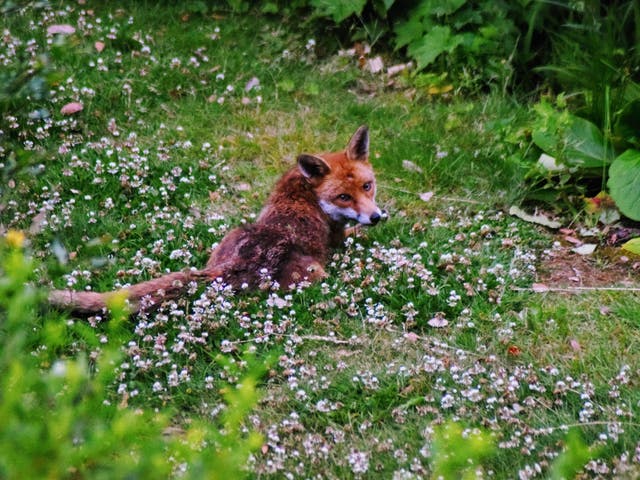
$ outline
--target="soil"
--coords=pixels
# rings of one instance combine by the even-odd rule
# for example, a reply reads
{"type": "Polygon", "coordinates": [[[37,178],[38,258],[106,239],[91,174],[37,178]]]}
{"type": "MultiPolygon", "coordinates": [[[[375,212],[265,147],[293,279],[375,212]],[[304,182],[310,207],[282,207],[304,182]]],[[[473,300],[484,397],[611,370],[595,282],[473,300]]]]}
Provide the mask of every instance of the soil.
{"type": "Polygon", "coordinates": [[[537,281],[550,287],[607,287],[620,286],[631,287],[640,285],[640,257],[625,252],[618,247],[598,246],[592,255],[580,255],[572,251],[573,245],[563,245],[560,249],[555,249],[543,258],[541,263],[538,267],[538,277],[537,281]]]}

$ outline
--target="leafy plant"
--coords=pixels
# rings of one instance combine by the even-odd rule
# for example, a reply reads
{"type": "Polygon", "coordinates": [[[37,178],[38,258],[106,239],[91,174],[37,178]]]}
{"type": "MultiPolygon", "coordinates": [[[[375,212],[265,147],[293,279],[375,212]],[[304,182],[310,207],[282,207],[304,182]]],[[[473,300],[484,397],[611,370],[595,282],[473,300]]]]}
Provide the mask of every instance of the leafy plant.
{"type": "MultiPolygon", "coordinates": [[[[0,424],[0,478],[165,478],[180,469],[185,478],[240,478],[246,475],[244,466],[250,453],[262,444],[261,436],[255,432],[244,433],[242,427],[246,417],[257,402],[256,382],[264,367],[253,362],[238,384],[228,386],[224,395],[226,405],[219,422],[194,421],[178,434],[163,435],[173,420],[169,412],[127,408],[126,398],[116,403],[111,392],[123,354],[118,346],[122,339],[103,346],[99,354],[91,359],[82,354],[70,357],[59,353],[73,330],[73,322],[58,318],[40,322],[38,311],[41,293],[30,284],[35,264],[23,251],[24,235],[12,229],[0,243],[0,424]]],[[[123,326],[126,316],[123,297],[114,301],[108,331],[111,338],[129,335],[123,326]]]]}
{"type": "Polygon", "coordinates": [[[309,0],[310,4],[316,11],[318,15],[330,17],[335,23],[339,23],[353,15],[360,15],[362,12],[367,0],[350,0],[346,1],[326,0],[309,0]]]}
{"type": "MultiPolygon", "coordinates": [[[[640,179],[640,152],[635,149],[627,149],[617,156],[609,136],[590,121],[572,114],[566,108],[557,110],[547,102],[542,102],[534,106],[537,116],[532,132],[532,140],[539,148],[553,159],[554,165],[547,166],[546,170],[552,169],[558,186],[573,178],[576,183],[588,178],[600,178],[600,191],[609,186],[611,196],[622,213],[631,219],[640,220],[640,190],[638,186],[640,179]]],[[[559,103],[564,106],[564,100],[559,103]]]]}
{"type": "Polygon", "coordinates": [[[551,467],[550,478],[554,480],[558,480],[574,478],[582,469],[585,463],[596,455],[597,449],[594,449],[585,444],[580,433],[577,429],[570,429],[565,438],[565,450],[556,458],[551,467]]]}
{"type": "Polygon", "coordinates": [[[461,478],[466,479],[477,478],[477,469],[483,460],[490,456],[495,451],[495,446],[490,435],[478,429],[464,429],[460,424],[453,422],[447,422],[436,430],[431,449],[433,458],[432,465],[432,479],[456,479],[461,478]]]}
{"type": "Polygon", "coordinates": [[[613,162],[609,170],[609,176],[608,185],[612,196],[621,212],[633,220],[640,221],[640,151],[633,149],[629,149],[616,158],[613,162]]]}

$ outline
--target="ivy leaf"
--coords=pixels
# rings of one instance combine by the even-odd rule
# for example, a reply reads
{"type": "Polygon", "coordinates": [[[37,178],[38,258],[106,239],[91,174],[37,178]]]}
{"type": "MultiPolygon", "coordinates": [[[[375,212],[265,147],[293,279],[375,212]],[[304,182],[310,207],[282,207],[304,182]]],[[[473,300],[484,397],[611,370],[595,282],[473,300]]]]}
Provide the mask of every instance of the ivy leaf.
{"type": "Polygon", "coordinates": [[[640,150],[629,149],[616,158],[611,165],[609,169],[609,176],[608,185],[611,196],[622,213],[633,220],[640,221],[640,150]]]}
{"type": "Polygon", "coordinates": [[[417,65],[417,70],[421,70],[435,61],[440,54],[447,52],[452,52],[462,41],[462,37],[459,35],[452,34],[450,27],[446,26],[435,26],[426,33],[423,37],[409,45],[408,50],[409,55],[416,59],[417,65]]]}
{"type": "Polygon", "coordinates": [[[320,15],[331,17],[338,24],[350,16],[354,14],[360,15],[366,3],[366,0],[311,0],[311,5],[317,10],[320,15]]]}

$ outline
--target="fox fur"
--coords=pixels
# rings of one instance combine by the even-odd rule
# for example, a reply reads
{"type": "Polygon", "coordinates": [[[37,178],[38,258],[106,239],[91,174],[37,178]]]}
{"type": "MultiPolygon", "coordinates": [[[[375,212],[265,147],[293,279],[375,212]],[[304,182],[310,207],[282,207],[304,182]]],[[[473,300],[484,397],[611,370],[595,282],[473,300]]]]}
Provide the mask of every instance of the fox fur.
{"type": "MultiPolygon", "coordinates": [[[[367,126],[361,126],[353,135],[344,151],[316,155],[302,154],[298,156],[297,164],[280,178],[255,223],[237,228],[228,233],[213,251],[204,269],[175,272],[124,288],[131,313],[153,309],[165,301],[185,295],[191,282],[203,283],[219,280],[236,290],[262,288],[267,277],[286,288],[304,282],[314,282],[326,277],[324,267],[332,250],[342,244],[349,230],[346,226],[348,222],[366,225],[376,224],[381,219],[381,211],[375,203],[376,187],[374,173],[369,160],[369,135],[367,126]]],[[[99,314],[105,311],[109,297],[115,293],[79,292],[67,290],[52,290],[49,296],[49,303],[57,308],[69,310],[80,316],[99,314]]]]}

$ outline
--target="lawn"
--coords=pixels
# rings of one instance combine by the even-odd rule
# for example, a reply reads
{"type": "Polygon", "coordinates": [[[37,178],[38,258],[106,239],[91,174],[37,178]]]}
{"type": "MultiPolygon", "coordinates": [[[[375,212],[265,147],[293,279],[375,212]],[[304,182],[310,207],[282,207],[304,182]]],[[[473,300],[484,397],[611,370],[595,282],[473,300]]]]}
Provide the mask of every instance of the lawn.
{"type": "Polygon", "coordinates": [[[509,207],[522,201],[530,159],[529,105],[499,91],[467,96],[457,89],[434,93],[405,73],[392,78],[359,69],[357,57],[323,49],[319,31],[263,14],[237,15],[224,10],[205,13],[179,5],[63,1],[46,10],[35,4],[1,19],[0,64],[4,77],[30,68],[53,85],[49,98],[37,99],[35,80],[3,102],[0,138],[0,234],[4,239],[0,284],[0,426],[0,478],[214,477],[239,470],[252,478],[455,478],[465,474],[472,478],[637,478],[640,474],[640,299],[634,289],[634,259],[597,253],[586,260],[570,251],[555,232],[509,215],[509,207]],[[389,212],[386,222],[363,230],[332,257],[325,282],[296,290],[235,294],[219,284],[207,285],[155,312],[132,317],[75,319],[46,307],[45,291],[52,288],[107,291],[189,266],[203,266],[212,248],[233,227],[256,218],[276,178],[294,164],[297,153],[341,150],[360,124],[370,126],[371,158],[378,181],[378,204],[389,212]],[[617,267],[622,273],[596,285],[586,275],[578,284],[593,289],[555,292],[554,287],[576,286],[576,266],[585,264],[595,272],[617,267]],[[571,273],[554,277],[548,273],[561,258],[571,273]],[[74,31],[51,33],[54,25],[71,25],[74,31]],[[81,111],[61,113],[75,103],[81,111]]]}

